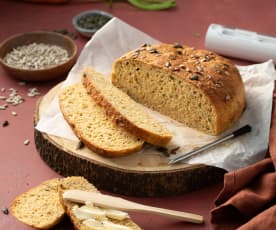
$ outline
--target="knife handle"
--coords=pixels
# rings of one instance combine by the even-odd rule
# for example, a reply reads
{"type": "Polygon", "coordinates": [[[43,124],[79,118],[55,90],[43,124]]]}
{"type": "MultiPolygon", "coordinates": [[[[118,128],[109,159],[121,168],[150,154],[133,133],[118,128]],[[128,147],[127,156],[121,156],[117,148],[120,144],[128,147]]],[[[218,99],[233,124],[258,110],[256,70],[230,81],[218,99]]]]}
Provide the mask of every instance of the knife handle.
{"type": "Polygon", "coordinates": [[[237,130],[232,133],[234,137],[236,137],[242,135],[251,131],[252,129],[250,125],[246,125],[237,130]]]}

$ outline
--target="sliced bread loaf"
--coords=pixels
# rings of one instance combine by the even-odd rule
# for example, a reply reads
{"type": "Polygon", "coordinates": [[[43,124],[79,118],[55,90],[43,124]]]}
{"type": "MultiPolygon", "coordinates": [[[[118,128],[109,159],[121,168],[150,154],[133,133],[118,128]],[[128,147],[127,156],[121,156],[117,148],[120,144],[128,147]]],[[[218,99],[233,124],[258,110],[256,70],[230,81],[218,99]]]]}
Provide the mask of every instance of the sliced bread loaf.
{"type": "Polygon", "coordinates": [[[84,69],[82,76],[82,82],[85,87],[87,91],[93,98],[96,102],[106,110],[106,114],[118,125],[125,128],[130,132],[146,141],[151,144],[159,146],[165,146],[169,142],[172,137],[172,135],[165,127],[155,120],[137,103],[126,94],[117,88],[113,86],[109,80],[105,77],[91,68],[88,67],[84,69]]]}
{"type": "Polygon", "coordinates": [[[48,180],[24,193],[15,198],[11,205],[10,210],[12,215],[22,222],[26,224],[35,228],[42,229],[49,229],[55,225],[61,220],[65,213],[63,208],[59,200],[58,190],[58,186],[60,179],[54,179],[48,180]]]}
{"type": "Polygon", "coordinates": [[[94,100],[87,93],[84,87],[83,87],[81,83],[69,86],[62,90],[59,95],[59,104],[62,112],[65,119],[72,128],[74,132],[83,143],[94,152],[102,155],[112,157],[126,155],[137,151],[141,149],[143,144],[143,141],[126,131],[125,129],[114,124],[110,118],[106,116],[104,109],[96,104],[94,100]]]}
{"type": "MultiPolygon", "coordinates": [[[[82,177],[70,177],[63,179],[62,182],[59,187],[59,192],[60,200],[64,208],[66,213],[70,218],[75,227],[75,229],[80,230],[87,230],[104,229],[108,229],[106,228],[102,228],[99,226],[98,228],[88,227],[90,226],[86,223],[88,222],[93,222],[93,220],[89,219],[88,220],[82,216],[82,218],[76,215],[75,208],[78,207],[78,204],[67,200],[64,200],[62,197],[64,191],[74,189],[93,192],[99,192],[95,187],[84,178],[82,177]]],[[[133,222],[130,218],[123,219],[121,220],[111,219],[107,217],[106,220],[112,224],[112,223],[122,225],[122,227],[128,227],[128,229],[135,230],[140,230],[140,227],[133,222]]],[[[114,228],[109,228],[112,229],[114,228]]],[[[92,214],[91,217],[92,218],[92,214]]]]}
{"type": "Polygon", "coordinates": [[[136,101],[164,114],[176,120],[184,123],[188,126],[213,135],[217,135],[229,128],[239,119],[245,108],[245,93],[244,86],[237,68],[229,60],[209,51],[196,49],[178,44],[158,44],[154,45],[144,45],[134,50],[115,60],[112,72],[112,83],[127,94],[136,101]]]}

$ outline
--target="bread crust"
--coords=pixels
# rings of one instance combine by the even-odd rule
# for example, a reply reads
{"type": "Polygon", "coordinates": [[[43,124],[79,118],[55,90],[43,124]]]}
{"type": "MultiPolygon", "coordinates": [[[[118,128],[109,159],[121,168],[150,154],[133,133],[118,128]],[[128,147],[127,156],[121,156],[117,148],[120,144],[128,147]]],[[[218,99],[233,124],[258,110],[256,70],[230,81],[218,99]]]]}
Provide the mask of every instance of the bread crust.
{"type": "MultiPolygon", "coordinates": [[[[131,133],[151,144],[158,146],[166,146],[173,136],[168,133],[167,135],[158,135],[158,134],[142,128],[143,127],[139,127],[128,119],[115,108],[101,93],[93,84],[89,77],[90,76],[92,72],[91,68],[86,68],[83,73],[82,78],[82,82],[85,87],[86,88],[89,95],[91,95],[96,103],[105,109],[106,115],[109,117],[113,120],[115,124],[126,129],[127,130],[131,133]]],[[[128,97],[128,95],[124,96],[128,97]]]]}
{"type": "MultiPolygon", "coordinates": [[[[116,151],[109,150],[107,149],[103,149],[102,147],[98,146],[97,145],[86,140],[86,138],[84,138],[82,134],[68,118],[64,116],[64,118],[70,126],[75,134],[85,146],[94,152],[101,155],[105,157],[111,157],[109,158],[123,156],[128,155],[135,152],[139,151],[143,146],[143,144],[135,146],[134,148],[123,149],[116,151]]],[[[62,108],[61,106],[61,110],[62,112],[62,108]]]]}
{"type": "MultiPolygon", "coordinates": [[[[94,141],[93,143],[85,138],[82,133],[82,131],[78,129],[72,120],[68,117],[63,103],[60,102],[59,105],[64,118],[66,121],[70,126],[75,134],[80,140],[82,142],[90,149],[96,153],[106,157],[115,157],[128,155],[135,152],[139,151],[143,146],[143,142],[141,140],[141,143],[133,146],[132,148],[124,148],[116,150],[105,149],[100,146],[98,146],[94,141]]],[[[61,102],[62,98],[60,97],[62,97],[60,93],[59,95],[59,99],[61,102]]],[[[75,86],[71,86],[74,87],[78,87],[77,85],[75,86]]],[[[80,83],[79,85],[81,87],[82,87],[80,83]]]]}
{"type": "Polygon", "coordinates": [[[115,60],[112,71],[112,81],[114,85],[120,88],[120,84],[116,80],[116,75],[117,65],[123,62],[131,61],[140,63],[142,65],[157,69],[177,78],[183,80],[200,90],[206,97],[214,107],[217,115],[216,122],[216,129],[210,133],[214,135],[217,135],[229,128],[238,120],[244,110],[246,105],[245,98],[245,89],[241,77],[237,68],[227,59],[207,50],[200,50],[178,44],[157,44],[153,45],[144,45],[134,50],[115,60]]]}
{"type": "Polygon", "coordinates": [[[59,202],[58,195],[58,187],[60,180],[58,177],[53,179],[47,180],[37,186],[32,188],[16,197],[12,202],[10,209],[12,215],[20,221],[32,227],[40,229],[48,229],[59,223],[65,214],[64,210],[59,202]],[[41,205],[45,205],[50,206],[52,203],[53,207],[48,207],[53,209],[51,213],[48,213],[49,209],[41,209],[41,205]],[[37,212],[42,216],[36,216],[37,212]],[[47,220],[44,219],[48,216],[47,220]],[[47,198],[47,201],[44,200],[47,198]]]}

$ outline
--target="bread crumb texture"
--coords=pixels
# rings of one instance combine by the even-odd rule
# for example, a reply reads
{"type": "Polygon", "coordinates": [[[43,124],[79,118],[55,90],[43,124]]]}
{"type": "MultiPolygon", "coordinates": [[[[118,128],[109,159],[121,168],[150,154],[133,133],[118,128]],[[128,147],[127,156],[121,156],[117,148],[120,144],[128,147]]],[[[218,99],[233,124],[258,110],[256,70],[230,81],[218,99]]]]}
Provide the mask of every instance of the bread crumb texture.
{"type": "Polygon", "coordinates": [[[54,179],[48,180],[24,193],[15,198],[11,205],[10,209],[12,215],[22,222],[26,224],[35,228],[42,229],[48,229],[57,224],[65,214],[64,210],[59,200],[58,189],[59,179],[54,179]]]}
{"type": "Polygon", "coordinates": [[[116,87],[111,84],[110,80],[101,74],[95,71],[93,68],[88,67],[83,71],[82,81],[87,91],[94,99],[97,103],[105,109],[107,115],[112,118],[114,122],[118,125],[126,128],[130,132],[138,136],[147,142],[156,145],[163,146],[167,144],[170,140],[172,138],[172,134],[160,123],[150,116],[144,109],[141,105],[136,102],[125,93],[116,87]]]}
{"type": "Polygon", "coordinates": [[[111,157],[116,156],[126,155],[140,150],[143,144],[143,141],[128,132],[123,128],[116,125],[112,121],[105,113],[104,109],[97,105],[91,96],[88,95],[84,87],[83,87],[81,83],[69,86],[62,90],[59,96],[59,104],[64,117],[80,140],[89,148],[96,153],[111,157]]]}
{"type": "Polygon", "coordinates": [[[239,119],[245,107],[245,93],[244,86],[237,68],[229,60],[209,51],[196,49],[179,44],[161,44],[149,45],[145,44],[135,50],[130,52],[119,58],[113,63],[112,78],[112,83],[127,94],[136,101],[191,127],[209,134],[217,135],[229,128],[239,119]]]}

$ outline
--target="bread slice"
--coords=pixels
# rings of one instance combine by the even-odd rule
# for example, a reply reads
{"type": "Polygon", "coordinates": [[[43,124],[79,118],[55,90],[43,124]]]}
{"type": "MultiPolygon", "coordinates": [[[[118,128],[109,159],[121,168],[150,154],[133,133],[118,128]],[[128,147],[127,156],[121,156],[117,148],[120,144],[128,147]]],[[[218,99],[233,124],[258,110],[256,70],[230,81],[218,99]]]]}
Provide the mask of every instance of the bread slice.
{"type": "Polygon", "coordinates": [[[146,45],[146,44],[126,54],[114,61],[112,73],[112,83],[117,87],[129,95],[131,98],[140,103],[185,124],[190,127],[212,135],[217,135],[228,129],[239,119],[245,108],[245,89],[239,72],[235,65],[225,58],[206,50],[200,50],[182,45],[178,44],[160,44],[146,45]]]}
{"type": "MultiPolygon", "coordinates": [[[[94,230],[86,225],[79,219],[78,219],[74,213],[73,208],[76,204],[76,203],[65,200],[62,197],[62,195],[65,190],[74,189],[92,192],[99,192],[95,187],[84,178],[82,177],[70,177],[63,179],[62,182],[59,187],[59,192],[60,200],[64,208],[66,213],[70,218],[75,227],[75,229],[80,230],[94,230]]],[[[113,222],[113,223],[122,225],[128,227],[133,230],[140,230],[141,228],[137,225],[129,218],[123,220],[119,220],[109,219],[109,221],[113,222]]]]}
{"type": "Polygon", "coordinates": [[[59,95],[59,104],[62,112],[65,119],[72,128],[74,132],[85,145],[93,151],[104,156],[113,157],[125,155],[135,152],[141,149],[143,144],[143,141],[126,131],[125,129],[114,124],[110,118],[106,116],[104,109],[96,104],[94,100],[87,93],[84,87],[83,87],[81,83],[69,86],[62,90],[59,95]]]}
{"type": "Polygon", "coordinates": [[[92,68],[88,67],[84,69],[82,76],[82,82],[86,89],[89,94],[93,97],[96,102],[106,110],[106,114],[114,120],[116,124],[125,128],[130,132],[138,136],[147,142],[154,145],[160,146],[164,146],[172,139],[172,134],[164,127],[158,122],[152,118],[150,116],[141,106],[133,100],[126,94],[117,88],[113,86],[109,80],[105,77],[99,73],[92,68]]]}
{"type": "Polygon", "coordinates": [[[61,220],[65,213],[63,208],[59,200],[58,190],[58,186],[60,179],[54,179],[48,180],[24,193],[15,198],[12,203],[10,209],[12,215],[20,221],[32,227],[40,229],[49,229],[55,225],[61,220]]]}

